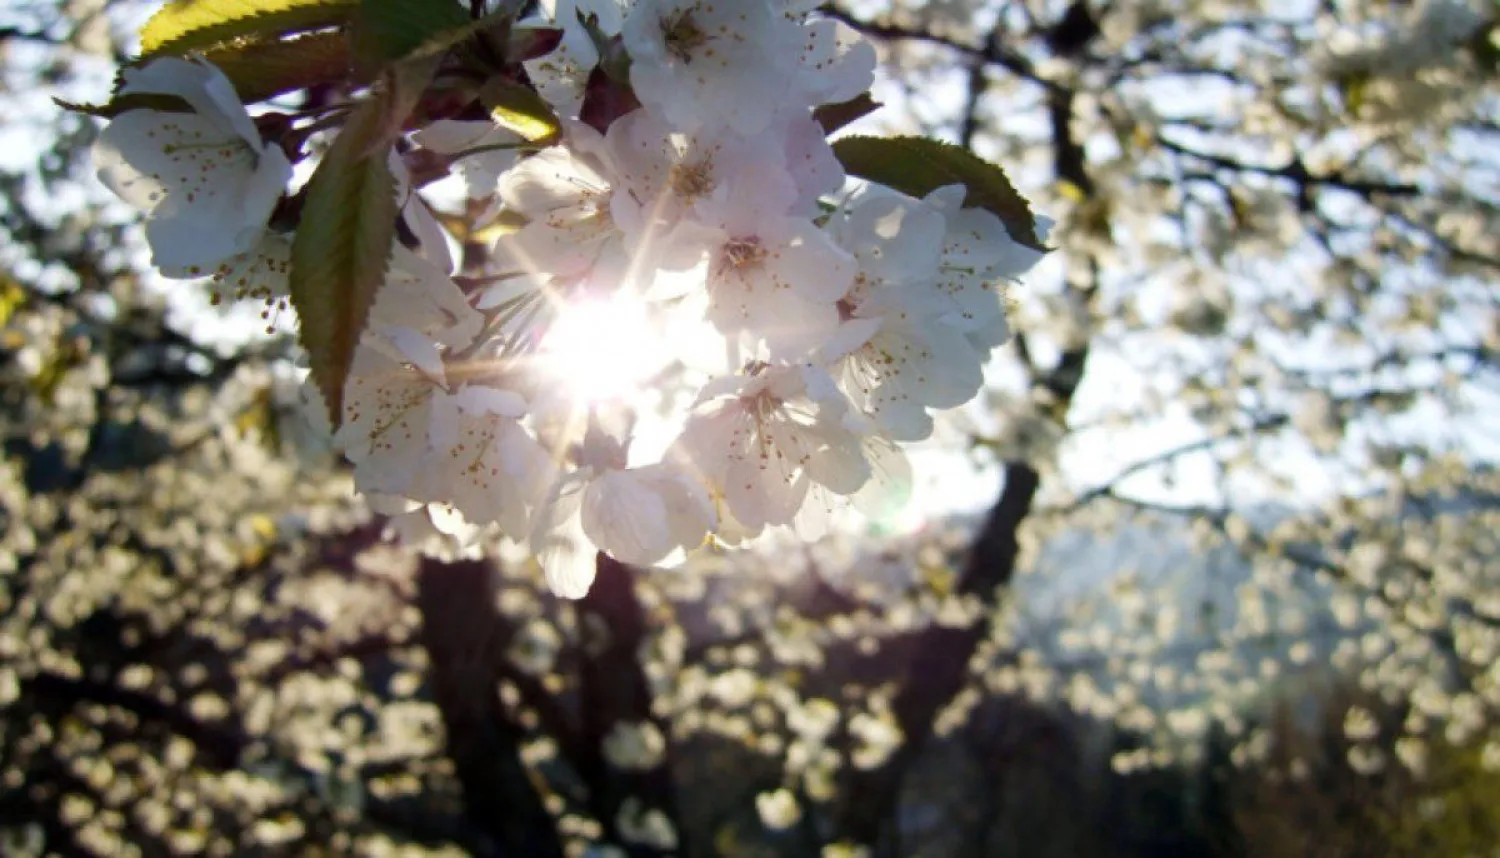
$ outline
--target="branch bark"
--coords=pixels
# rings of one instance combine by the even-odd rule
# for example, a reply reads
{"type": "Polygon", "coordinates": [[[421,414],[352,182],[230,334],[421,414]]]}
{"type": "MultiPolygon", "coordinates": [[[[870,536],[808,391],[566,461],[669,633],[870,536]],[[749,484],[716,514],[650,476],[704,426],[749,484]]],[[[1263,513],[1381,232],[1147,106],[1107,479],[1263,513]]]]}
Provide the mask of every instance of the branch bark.
{"type": "MultiPolygon", "coordinates": [[[[842,796],[840,834],[862,844],[875,844],[895,814],[904,775],[930,738],[937,713],[963,689],[971,657],[990,631],[987,618],[965,629],[932,625],[917,639],[907,670],[907,680],[893,702],[892,711],[905,738],[900,747],[883,765],[871,770],[852,769],[842,796]]],[[[1012,579],[1018,548],[1016,533],[1030,510],[1039,482],[1039,473],[1027,464],[1013,461],[1006,466],[1004,489],[973,544],[958,586],[959,592],[979,596],[988,606],[996,603],[996,591],[1012,579]]]]}
{"type": "Polygon", "coordinates": [[[590,806],[608,834],[634,858],[653,858],[670,854],[685,857],[689,854],[682,839],[673,778],[670,726],[651,712],[651,691],[640,662],[639,651],[647,635],[647,620],[635,590],[631,569],[602,553],[598,554],[596,578],[587,596],[578,603],[584,634],[580,681],[582,731],[578,743],[580,758],[574,762],[591,791],[590,806]],[[640,770],[619,767],[603,753],[603,743],[618,724],[638,729],[648,725],[659,733],[666,744],[656,765],[640,770]],[[639,803],[639,813],[660,812],[671,825],[674,844],[643,842],[621,828],[621,811],[631,797],[639,803]]]}
{"type": "Polygon", "coordinates": [[[466,816],[483,838],[475,850],[479,855],[562,858],[563,851],[556,827],[519,755],[522,728],[507,717],[497,693],[502,661],[503,621],[496,607],[493,588],[494,570],[487,561],[443,562],[424,557],[418,570],[418,602],[422,615],[422,641],[429,654],[434,697],[442,713],[448,753],[463,789],[466,816]]]}

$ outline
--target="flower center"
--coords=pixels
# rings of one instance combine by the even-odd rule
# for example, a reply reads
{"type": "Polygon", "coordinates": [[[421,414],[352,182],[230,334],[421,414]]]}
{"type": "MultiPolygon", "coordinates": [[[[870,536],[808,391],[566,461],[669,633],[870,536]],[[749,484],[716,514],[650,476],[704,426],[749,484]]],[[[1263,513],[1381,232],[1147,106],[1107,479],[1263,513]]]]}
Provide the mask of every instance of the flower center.
{"type": "Polygon", "coordinates": [[[661,20],[661,29],[668,53],[685,64],[692,63],[692,54],[708,42],[708,37],[693,19],[692,10],[684,10],[661,20]]]}
{"type": "Polygon", "coordinates": [[[721,274],[740,272],[744,269],[761,265],[768,254],[757,238],[749,239],[732,239],[723,246],[717,268],[721,274]]]}
{"type": "Polygon", "coordinates": [[[669,177],[669,185],[675,195],[684,201],[690,203],[707,195],[712,189],[711,162],[703,160],[695,163],[677,163],[672,166],[669,177]]]}

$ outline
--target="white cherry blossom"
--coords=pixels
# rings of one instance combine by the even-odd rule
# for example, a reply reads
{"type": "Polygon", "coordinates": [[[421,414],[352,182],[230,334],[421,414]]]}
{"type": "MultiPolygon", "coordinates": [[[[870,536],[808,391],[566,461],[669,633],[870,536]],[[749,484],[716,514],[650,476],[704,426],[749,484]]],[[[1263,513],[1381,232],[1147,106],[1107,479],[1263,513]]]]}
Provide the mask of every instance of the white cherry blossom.
{"type": "Polygon", "coordinates": [[[859,439],[844,422],[848,405],[825,371],[811,365],[755,366],[745,375],[722,379],[706,387],[698,410],[689,421],[680,442],[696,471],[715,488],[736,520],[750,530],[792,523],[812,482],[844,495],[857,491],[869,476],[869,465],[861,456],[859,439]]]}
{"type": "Polygon", "coordinates": [[[592,424],[574,453],[579,467],[558,477],[538,513],[531,544],[555,593],[574,598],[586,592],[593,570],[589,560],[596,549],[630,565],[647,566],[679,559],[702,543],[715,522],[713,506],[704,488],[676,463],[658,462],[635,468],[626,468],[626,444],[592,424]]]}
{"type": "Polygon", "coordinates": [[[835,373],[849,398],[896,440],[912,441],[924,439],[932,432],[932,420],[926,409],[956,407],[974,396],[982,384],[982,353],[941,317],[952,313],[940,289],[939,271],[946,221],[937,208],[887,189],[873,189],[852,196],[829,223],[829,233],[859,261],[854,285],[839,304],[846,321],[836,339],[848,353],[835,364],[835,373]]]}
{"type": "Polygon", "coordinates": [[[479,332],[484,319],[468,305],[456,284],[426,261],[397,245],[393,250],[391,270],[376,297],[365,333],[356,349],[345,390],[342,423],[335,439],[356,467],[356,480],[363,490],[411,497],[420,465],[426,457],[433,418],[432,401],[447,385],[446,352],[469,344],[479,332]]]}
{"type": "Polygon", "coordinates": [[[869,90],[873,83],[877,57],[873,46],[848,25],[830,18],[818,18],[804,22],[799,20],[820,3],[787,3],[786,15],[798,23],[799,66],[797,80],[809,106],[848,101],[869,90]]]}
{"type": "Polygon", "coordinates": [[[687,217],[698,216],[711,201],[727,194],[726,181],[757,165],[774,170],[779,138],[768,131],[752,135],[740,134],[721,126],[679,131],[653,110],[639,109],[617,119],[606,134],[606,141],[617,175],[618,188],[611,203],[615,220],[628,232],[639,235],[652,228],[668,227],[687,217]]]}
{"type": "Polygon", "coordinates": [[[703,233],[709,262],[707,275],[708,319],[728,337],[743,334],[764,342],[772,359],[796,359],[810,350],[836,328],[840,316],[836,304],[853,282],[855,267],[853,258],[810,221],[784,213],[796,198],[795,185],[780,167],[764,166],[744,169],[707,213],[711,227],[703,233]]]}
{"type": "Polygon", "coordinates": [[[570,143],[551,147],[523,160],[501,178],[498,192],[506,207],[530,220],[521,230],[501,238],[495,246],[493,265],[499,270],[544,273],[562,277],[579,275],[601,265],[607,270],[623,270],[629,266],[622,243],[622,235],[611,216],[612,169],[606,160],[603,137],[587,126],[570,125],[570,143]]]}
{"type": "Polygon", "coordinates": [[[519,422],[527,413],[527,402],[516,392],[488,386],[467,385],[452,393],[434,393],[428,434],[429,450],[415,495],[431,499],[447,499],[468,522],[478,525],[498,524],[504,534],[526,534],[531,510],[538,505],[555,478],[556,466],[550,454],[519,422]]]}
{"type": "MultiPolygon", "coordinates": [[[[208,288],[216,305],[227,299],[241,300],[246,299],[260,301],[266,306],[261,316],[270,324],[283,312],[289,310],[289,278],[292,236],[267,230],[255,248],[227,259],[215,266],[209,276],[208,288]]],[[[162,272],[168,276],[187,275],[181,268],[162,272]]]]}
{"type": "MultiPolygon", "coordinates": [[[[1021,244],[1012,238],[1001,220],[992,213],[976,207],[962,208],[965,191],[960,184],[936,189],[923,200],[945,216],[946,226],[938,269],[937,289],[944,304],[943,321],[962,331],[978,348],[989,349],[1005,343],[1009,335],[1002,289],[1041,260],[1042,252],[1021,244]]],[[[1041,218],[1040,231],[1044,233],[1051,222],[1041,218]]]]}
{"type": "Polygon", "coordinates": [[[229,258],[255,250],[293,168],[279,148],[265,144],[227,77],[212,65],[198,60],[166,57],[122,70],[120,95],[161,95],[179,97],[192,111],[180,112],[144,108],[125,111],[106,126],[93,147],[93,159],[100,181],[132,206],[148,213],[146,231],[155,264],[170,276],[201,277],[229,258]]]}
{"type": "Polygon", "coordinates": [[[639,0],[626,18],[622,32],[623,42],[632,59],[631,81],[637,97],[648,107],[659,112],[680,129],[725,125],[741,133],[753,133],[764,128],[779,106],[785,104],[793,70],[799,66],[796,27],[761,0],[726,2],[722,0],[639,0]]]}

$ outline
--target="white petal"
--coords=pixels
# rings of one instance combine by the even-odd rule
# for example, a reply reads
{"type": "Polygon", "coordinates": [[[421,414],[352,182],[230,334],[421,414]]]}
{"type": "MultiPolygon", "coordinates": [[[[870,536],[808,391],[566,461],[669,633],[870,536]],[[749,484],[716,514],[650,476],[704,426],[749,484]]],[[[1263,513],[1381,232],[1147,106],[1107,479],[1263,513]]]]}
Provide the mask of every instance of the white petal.
{"type": "Polygon", "coordinates": [[[784,247],[775,250],[768,266],[779,284],[795,292],[809,302],[832,304],[844,296],[852,283],[856,270],[855,261],[847,252],[837,246],[826,233],[808,222],[795,227],[794,236],[784,247]]]}
{"type": "Polygon", "coordinates": [[[824,435],[826,445],[807,460],[806,468],[809,478],[837,494],[847,496],[859,490],[870,477],[870,465],[865,459],[857,439],[845,432],[829,432],[824,435]]]}
{"type": "Polygon", "coordinates": [[[436,344],[431,338],[419,332],[405,327],[394,326],[385,328],[381,331],[392,343],[401,354],[421,371],[440,382],[444,377],[444,365],[436,344]]]}
{"type": "Polygon", "coordinates": [[[807,491],[807,480],[798,479],[800,463],[795,457],[795,451],[785,449],[795,437],[784,434],[778,437],[773,427],[767,426],[768,431],[752,440],[746,455],[732,460],[725,477],[725,498],[736,518],[750,528],[788,524],[795,515],[807,491]]]}
{"type": "Polygon", "coordinates": [[[512,418],[518,418],[524,415],[527,407],[524,397],[513,391],[494,388],[482,385],[467,385],[455,394],[455,399],[461,409],[472,414],[488,414],[512,418]]]}
{"type": "Polygon", "coordinates": [[[599,548],[624,563],[648,566],[665,556],[673,546],[664,502],[654,489],[635,472],[610,470],[601,473],[585,488],[581,516],[584,531],[599,548]]]}
{"type": "Polygon", "coordinates": [[[543,216],[555,210],[578,205],[587,197],[600,196],[608,192],[610,184],[598,170],[577,156],[572,147],[554,146],[525,159],[501,178],[498,191],[508,206],[529,217],[543,216]]]}
{"type": "Polygon", "coordinates": [[[714,528],[717,521],[713,503],[704,487],[679,466],[665,462],[639,469],[646,478],[650,479],[665,504],[672,545],[691,551],[702,544],[706,534],[714,528]]]}
{"type": "Polygon", "coordinates": [[[460,430],[460,415],[456,397],[443,393],[434,394],[431,402],[428,435],[430,445],[436,451],[449,451],[458,443],[460,430]]]}
{"type": "Polygon", "coordinates": [[[910,462],[900,447],[886,439],[876,437],[865,440],[864,453],[871,466],[871,478],[852,498],[855,508],[877,522],[888,520],[903,510],[910,501],[912,495],[913,477],[910,462]]]}
{"type": "Polygon", "coordinates": [[[560,480],[551,495],[538,510],[534,520],[530,544],[543,570],[546,581],[553,593],[563,598],[578,599],[586,596],[597,570],[597,550],[584,533],[579,516],[582,494],[588,475],[576,472],[560,480]]]}

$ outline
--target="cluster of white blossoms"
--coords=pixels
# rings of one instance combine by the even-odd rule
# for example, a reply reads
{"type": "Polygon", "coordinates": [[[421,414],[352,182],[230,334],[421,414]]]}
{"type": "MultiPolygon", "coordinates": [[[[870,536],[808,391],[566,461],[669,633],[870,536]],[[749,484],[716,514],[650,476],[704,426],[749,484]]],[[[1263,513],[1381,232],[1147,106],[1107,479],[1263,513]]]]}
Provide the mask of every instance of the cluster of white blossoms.
{"type": "MultiPolygon", "coordinates": [[[[480,545],[502,536],[530,547],[555,593],[579,598],[592,582],[597,550],[641,567],[672,563],[710,539],[734,545],[786,526],[812,538],[844,504],[880,515],[900,504],[911,480],[899,443],[928,437],[934,410],[961,406],[979,393],[986,357],[1008,337],[1003,288],[1039,259],[986,210],[965,207],[963,186],[942,187],[921,200],[869,182],[851,189],[813,109],[850,100],[870,89],[874,49],[805,0],[554,0],[535,24],[563,31],[557,49],[524,64],[532,84],[562,121],[557,143],[537,149],[491,121],[438,120],[410,135],[391,155],[405,226],[353,360],[336,441],[354,467],[357,485],[408,536],[480,545]],[[486,220],[518,224],[457,276],[447,239],[404,166],[450,163],[486,220]],[[601,123],[585,108],[600,65],[623,58],[637,105],[601,123]],[[671,431],[641,431],[650,421],[671,431]]],[[[129,111],[104,130],[95,154],[104,183],[149,213],[148,235],[158,265],[170,276],[213,276],[227,292],[284,295],[290,238],[268,225],[292,172],[282,152],[265,144],[221,73],[199,60],[161,59],[124,73],[122,91],[179,95],[194,112],[129,111]]]]}

